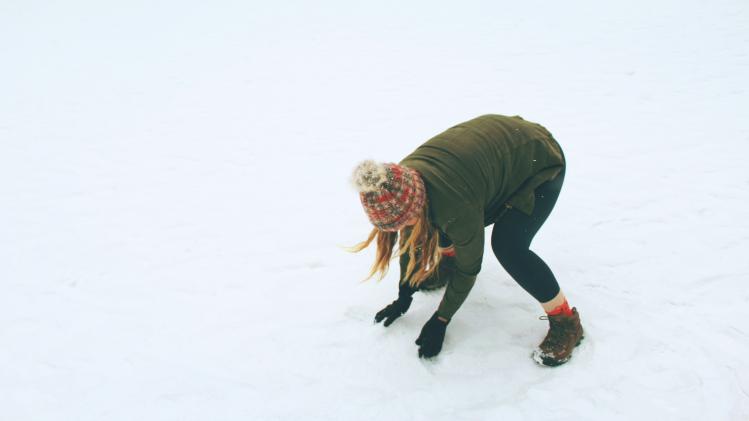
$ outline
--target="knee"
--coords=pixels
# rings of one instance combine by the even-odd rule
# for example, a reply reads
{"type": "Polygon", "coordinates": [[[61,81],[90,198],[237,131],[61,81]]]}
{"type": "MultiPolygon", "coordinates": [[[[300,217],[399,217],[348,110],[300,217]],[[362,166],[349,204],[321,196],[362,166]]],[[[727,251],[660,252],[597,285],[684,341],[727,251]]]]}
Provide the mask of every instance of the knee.
{"type": "Polygon", "coordinates": [[[492,243],[492,248],[495,255],[503,267],[507,267],[518,260],[520,256],[527,252],[527,248],[515,242],[509,241],[497,241],[492,243]]]}

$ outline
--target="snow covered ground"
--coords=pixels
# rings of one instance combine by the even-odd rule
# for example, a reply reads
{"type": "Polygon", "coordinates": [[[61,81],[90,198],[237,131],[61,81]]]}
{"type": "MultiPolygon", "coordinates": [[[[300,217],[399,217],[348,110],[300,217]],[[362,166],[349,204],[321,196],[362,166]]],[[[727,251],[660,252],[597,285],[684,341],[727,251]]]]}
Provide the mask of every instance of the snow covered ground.
{"type": "Polygon", "coordinates": [[[749,5],[746,1],[524,2],[380,2],[130,1],[126,2],[2,0],[0,10],[0,420],[491,420],[749,420],[749,170],[749,5]],[[443,352],[433,361],[420,361],[414,341],[442,294],[417,295],[409,313],[388,328],[373,324],[373,314],[396,297],[396,270],[381,282],[360,283],[371,263],[373,253],[351,254],[341,249],[362,240],[371,228],[347,179],[360,159],[397,161],[426,139],[454,124],[484,113],[517,114],[547,126],[564,147],[569,166],[559,203],[532,246],[549,263],[581,316],[588,335],[571,362],[554,370],[535,366],[529,354],[547,331],[540,307],[512,281],[488,251],[476,287],[449,327],[443,352]]]}

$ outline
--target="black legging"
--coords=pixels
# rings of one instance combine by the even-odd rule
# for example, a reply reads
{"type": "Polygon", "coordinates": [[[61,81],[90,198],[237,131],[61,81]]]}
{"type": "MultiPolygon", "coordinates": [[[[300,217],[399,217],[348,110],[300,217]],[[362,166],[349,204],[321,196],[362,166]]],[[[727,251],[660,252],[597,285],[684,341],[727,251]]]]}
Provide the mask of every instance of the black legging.
{"type": "Polygon", "coordinates": [[[564,180],[565,170],[564,167],[557,177],[538,186],[535,191],[535,204],[533,213],[529,216],[513,208],[508,209],[494,224],[491,241],[493,252],[501,264],[517,283],[541,303],[550,301],[559,293],[560,288],[552,272],[543,260],[529,248],[533,238],[551,212],[557,200],[564,180]]]}

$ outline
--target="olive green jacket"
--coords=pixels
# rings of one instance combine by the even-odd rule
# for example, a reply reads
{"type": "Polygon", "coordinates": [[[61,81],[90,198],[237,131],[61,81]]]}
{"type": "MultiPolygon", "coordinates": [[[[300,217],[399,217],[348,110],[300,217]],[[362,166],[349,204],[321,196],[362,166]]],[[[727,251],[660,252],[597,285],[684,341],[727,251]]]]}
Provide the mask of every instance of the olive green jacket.
{"type": "MultiPolygon", "coordinates": [[[[484,228],[492,224],[507,209],[512,207],[528,215],[532,212],[535,200],[534,191],[537,186],[557,176],[565,164],[564,156],[559,145],[545,128],[538,124],[527,121],[518,116],[484,115],[452,127],[430,139],[400,161],[401,165],[417,170],[422,176],[427,194],[429,215],[433,224],[452,241],[455,247],[455,270],[447,284],[446,291],[437,311],[439,316],[450,319],[463,303],[471,289],[481,268],[484,249],[484,228]]],[[[402,255],[400,264],[404,267],[408,255],[402,255]]]]}

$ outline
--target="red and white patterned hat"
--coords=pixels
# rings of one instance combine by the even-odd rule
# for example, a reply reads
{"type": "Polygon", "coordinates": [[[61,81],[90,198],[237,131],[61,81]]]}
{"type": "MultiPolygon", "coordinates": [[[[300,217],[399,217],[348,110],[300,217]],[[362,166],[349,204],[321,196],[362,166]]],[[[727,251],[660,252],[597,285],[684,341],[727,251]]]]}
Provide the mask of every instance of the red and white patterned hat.
{"type": "Polygon", "coordinates": [[[359,164],[354,171],[352,178],[352,182],[359,192],[361,202],[372,224],[384,231],[397,231],[406,226],[406,222],[422,212],[425,201],[425,191],[423,181],[420,175],[416,170],[392,163],[379,163],[369,160],[359,164]]]}

